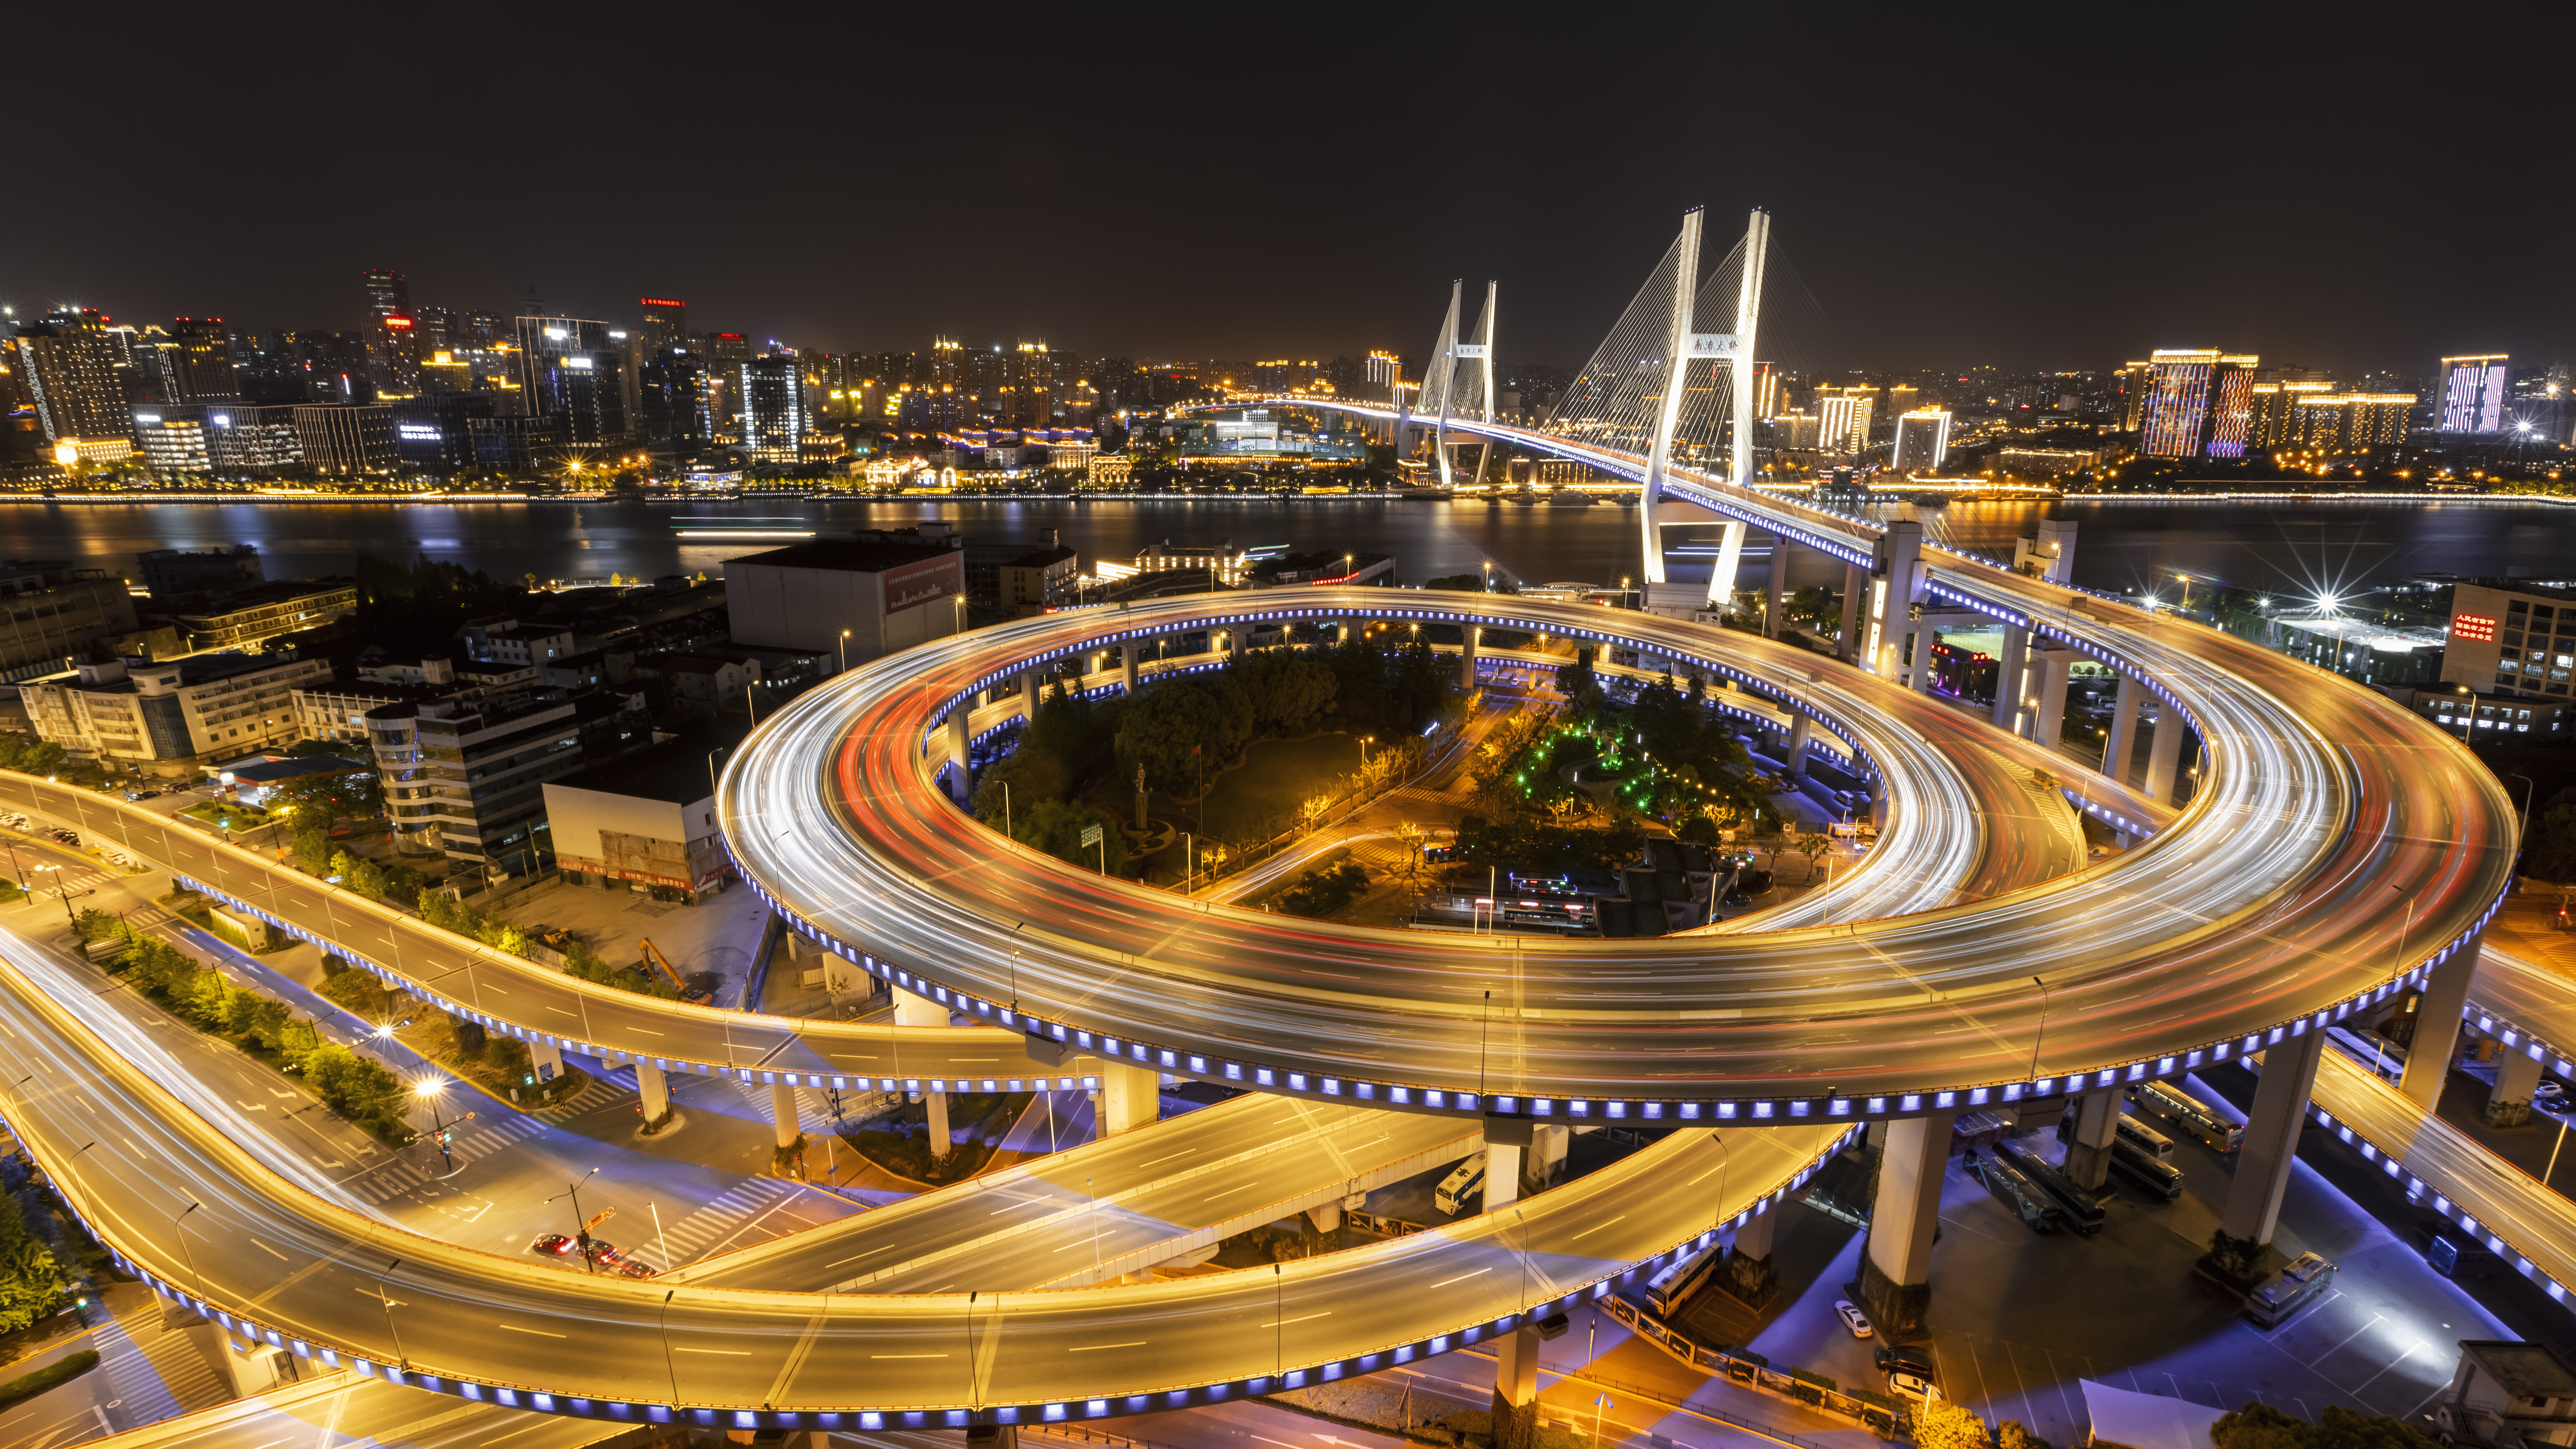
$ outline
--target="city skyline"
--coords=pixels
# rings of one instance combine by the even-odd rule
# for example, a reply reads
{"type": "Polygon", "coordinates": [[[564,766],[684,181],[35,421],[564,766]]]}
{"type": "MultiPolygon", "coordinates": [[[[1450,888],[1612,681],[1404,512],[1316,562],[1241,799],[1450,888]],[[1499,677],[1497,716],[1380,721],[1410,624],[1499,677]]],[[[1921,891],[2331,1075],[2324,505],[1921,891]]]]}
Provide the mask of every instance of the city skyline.
{"type": "MultiPolygon", "coordinates": [[[[1632,33],[1441,41],[1463,86],[1491,103],[1425,104],[1401,75],[1282,48],[1250,57],[1184,45],[1141,69],[1116,33],[1026,81],[960,82],[896,24],[856,80],[731,33],[708,36],[689,74],[751,79],[746,93],[655,92],[625,125],[693,114],[654,145],[592,148],[571,172],[508,163],[525,132],[504,78],[453,65],[404,93],[425,139],[388,148],[369,127],[307,127],[292,188],[239,188],[210,167],[176,164],[149,108],[95,106],[50,139],[52,164],[186,226],[106,226],[70,207],[0,238],[0,293],[25,316],[71,300],[139,320],[212,313],[272,326],[358,329],[368,318],[351,277],[368,266],[407,272],[418,304],[516,309],[531,291],[572,316],[627,320],[636,296],[682,295],[711,323],[824,351],[889,351],[940,334],[1134,357],[1326,356],[1418,348],[1451,278],[1502,281],[1505,356],[1572,367],[1616,312],[1662,218],[1693,204],[1725,217],[1759,204],[1778,217],[1778,254],[1834,323],[1850,366],[2111,367],[2140,346],[2217,346],[2344,374],[2429,371],[2440,356],[2495,350],[2546,364],[2576,330],[2576,292],[2528,246],[2474,247],[2457,201],[2428,218],[2362,219],[2354,210],[2440,169],[2450,139],[2384,110],[2396,63],[2301,43],[2306,73],[2266,81],[2267,112],[2293,117],[2295,169],[2262,166],[2268,122],[2226,115],[2227,87],[2180,66],[2190,47],[2168,35],[1931,39],[1903,56],[1858,52],[1827,79],[1726,73],[1725,108],[1686,94],[1638,100],[1626,79],[1650,47],[1632,33]],[[2215,131],[2189,164],[2165,160],[2157,116],[2207,112],[2215,131]]],[[[410,36],[364,25],[295,41],[295,76],[363,75],[431,60],[410,36]]],[[[151,54],[117,55],[118,75],[147,93],[239,56],[242,42],[182,20],[151,54]]],[[[574,53],[602,82],[667,66],[660,47],[538,18],[539,48],[574,53]]],[[[2522,134],[2516,58],[2480,59],[2494,83],[2483,135],[2522,134]]],[[[1796,46],[1799,30],[1751,27],[1676,36],[1732,55],[1796,46]]],[[[2519,234],[2548,235],[2569,204],[2549,194],[2516,201],[2519,234]]],[[[1416,54],[1441,38],[1400,21],[1372,33],[1372,50],[1416,54]]],[[[2239,23],[2248,54],[2289,36],[2259,16],[2239,23]]],[[[47,16],[70,47],[82,22],[47,16]]],[[[28,83],[76,93],[69,73],[28,83]]]]}

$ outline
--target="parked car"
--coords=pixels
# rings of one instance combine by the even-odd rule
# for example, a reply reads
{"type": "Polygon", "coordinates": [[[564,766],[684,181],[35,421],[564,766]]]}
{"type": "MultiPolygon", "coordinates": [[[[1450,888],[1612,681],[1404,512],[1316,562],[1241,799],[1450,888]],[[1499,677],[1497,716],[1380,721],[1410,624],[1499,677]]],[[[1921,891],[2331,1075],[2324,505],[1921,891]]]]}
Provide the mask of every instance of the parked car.
{"type": "Polygon", "coordinates": [[[1847,1300],[1835,1300],[1834,1311],[1856,1339],[1867,1339],[1873,1336],[1871,1324],[1861,1310],[1847,1300]]]}
{"type": "Polygon", "coordinates": [[[593,1238],[588,1241],[586,1252],[591,1262],[603,1267],[610,1267],[624,1260],[624,1250],[603,1240],[593,1238]]]}
{"type": "Polygon", "coordinates": [[[615,1265],[615,1271],[621,1276],[632,1279],[649,1279],[658,1275],[659,1270],[641,1260],[630,1256],[621,1258],[615,1265]]]}
{"type": "Polygon", "coordinates": [[[574,1238],[558,1233],[539,1234],[532,1242],[528,1251],[558,1256],[571,1254],[576,1246],[574,1238]]]}

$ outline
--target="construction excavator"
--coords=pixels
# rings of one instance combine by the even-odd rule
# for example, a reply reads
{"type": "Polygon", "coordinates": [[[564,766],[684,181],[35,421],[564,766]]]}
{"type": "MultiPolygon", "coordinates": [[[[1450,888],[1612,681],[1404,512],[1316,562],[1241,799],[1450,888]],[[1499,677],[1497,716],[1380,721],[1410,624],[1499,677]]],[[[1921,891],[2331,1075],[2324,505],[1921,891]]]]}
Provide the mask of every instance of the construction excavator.
{"type": "Polygon", "coordinates": [[[653,944],[649,938],[642,938],[640,945],[641,963],[639,967],[648,977],[656,969],[680,991],[679,999],[690,1004],[709,1004],[713,999],[712,991],[691,984],[653,944]]]}

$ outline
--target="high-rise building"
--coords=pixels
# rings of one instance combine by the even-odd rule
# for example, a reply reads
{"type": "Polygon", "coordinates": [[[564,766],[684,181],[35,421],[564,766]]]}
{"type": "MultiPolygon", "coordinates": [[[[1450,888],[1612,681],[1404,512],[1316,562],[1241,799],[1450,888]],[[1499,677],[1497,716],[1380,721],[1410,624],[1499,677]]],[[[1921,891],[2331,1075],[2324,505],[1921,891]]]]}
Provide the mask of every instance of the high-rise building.
{"type": "Polygon", "coordinates": [[[678,299],[645,297],[640,299],[641,322],[634,335],[640,347],[647,349],[666,348],[682,340],[686,335],[685,320],[686,302],[678,299]]]}
{"type": "Polygon", "coordinates": [[[38,322],[21,324],[12,342],[20,380],[32,398],[38,424],[46,440],[57,445],[130,437],[133,420],[120,373],[115,342],[107,335],[107,318],[87,309],[50,313],[38,322]]]}
{"type": "Polygon", "coordinates": [[[2146,397],[2141,451],[2148,457],[2183,458],[2240,458],[2246,455],[2253,421],[2251,368],[2260,361],[2257,356],[2223,354],[2213,349],[2158,349],[2153,353],[2146,397]]]}
{"type": "Polygon", "coordinates": [[[2122,419],[2122,431],[2136,433],[2142,431],[2146,414],[2147,397],[2152,385],[2154,363],[2146,361],[2132,361],[2126,363],[2115,375],[2118,391],[2118,401],[2122,419]]]}
{"type": "Polygon", "coordinates": [[[998,405],[993,409],[997,422],[1008,428],[1044,428],[1054,423],[1054,359],[1044,342],[1019,342],[1014,352],[1005,355],[998,405]]]}
{"type": "Polygon", "coordinates": [[[562,443],[595,444],[619,441],[628,433],[623,384],[624,351],[604,322],[551,316],[520,316],[518,322],[518,358],[525,415],[549,423],[562,443]]]}
{"type": "Polygon", "coordinates": [[[1946,459],[1951,415],[1946,410],[1928,408],[1911,411],[1898,415],[1891,460],[1892,467],[1899,472],[1936,471],[1946,459]]]}
{"type": "Polygon", "coordinates": [[[367,341],[369,380],[375,392],[407,397],[419,393],[418,361],[420,346],[405,274],[373,267],[361,273],[370,326],[367,341]]]}
{"type": "Polygon", "coordinates": [[[639,372],[639,430],[648,442],[671,445],[686,454],[711,442],[714,434],[707,360],[683,345],[670,344],[647,356],[639,372]]]}
{"type": "Polygon", "coordinates": [[[1850,392],[1828,392],[1820,397],[1820,434],[1817,446],[1826,453],[1855,457],[1867,449],[1875,399],[1866,389],[1850,392]]]}
{"type": "Polygon", "coordinates": [[[393,404],[303,404],[293,408],[293,421],[305,463],[319,472],[356,475],[391,468],[399,461],[393,404]]]}
{"type": "Polygon", "coordinates": [[[2256,452],[2298,445],[2304,427],[2299,409],[2304,402],[2333,394],[2333,384],[2321,381],[2258,381],[2250,384],[2248,446],[2256,452]]]}
{"type": "Polygon", "coordinates": [[[161,355],[168,395],[173,402],[229,401],[241,395],[235,366],[230,331],[221,318],[180,318],[174,319],[161,355]]]}
{"type": "Polygon", "coordinates": [[[2440,400],[2436,428],[2445,433],[2492,433],[2506,430],[2510,367],[2508,354],[2489,354],[2440,358],[2440,400]]]}
{"type": "Polygon", "coordinates": [[[2378,447],[2404,443],[2416,398],[2413,394],[2305,392],[2297,397],[2295,422],[2287,443],[2331,457],[2359,457],[2378,447]]]}
{"type": "Polygon", "coordinates": [[[754,462],[795,462],[807,416],[803,403],[802,370],[795,356],[771,355],[738,362],[742,449],[747,459],[754,462]]]}

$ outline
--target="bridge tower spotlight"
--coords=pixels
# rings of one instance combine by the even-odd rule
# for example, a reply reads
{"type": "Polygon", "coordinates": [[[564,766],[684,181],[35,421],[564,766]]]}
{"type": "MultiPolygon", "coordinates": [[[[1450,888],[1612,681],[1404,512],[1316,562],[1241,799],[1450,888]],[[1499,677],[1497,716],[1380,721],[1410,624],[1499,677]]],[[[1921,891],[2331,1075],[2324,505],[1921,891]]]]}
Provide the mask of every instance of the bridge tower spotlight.
{"type": "Polygon", "coordinates": [[[1673,253],[1676,263],[1670,317],[1657,365],[1663,370],[1662,390],[1641,489],[1639,513],[1642,530],[1642,582],[1648,588],[1668,582],[1658,519],[1664,476],[1669,465],[1671,444],[1683,397],[1683,378],[1692,341],[1691,330],[1704,208],[1693,208],[1684,214],[1681,234],[1673,253]]]}
{"type": "MultiPolygon", "coordinates": [[[[1767,255],[1769,220],[1767,212],[1756,207],[1749,215],[1732,347],[1731,483],[1739,487],[1752,487],[1756,342],[1767,255]]],[[[1740,520],[1725,524],[1717,562],[1710,578],[1708,603],[1724,609],[1731,601],[1747,528],[1740,520]]],[[[1776,541],[1771,591],[1775,597],[1781,592],[1779,557],[1787,545],[1776,541]]]]}

